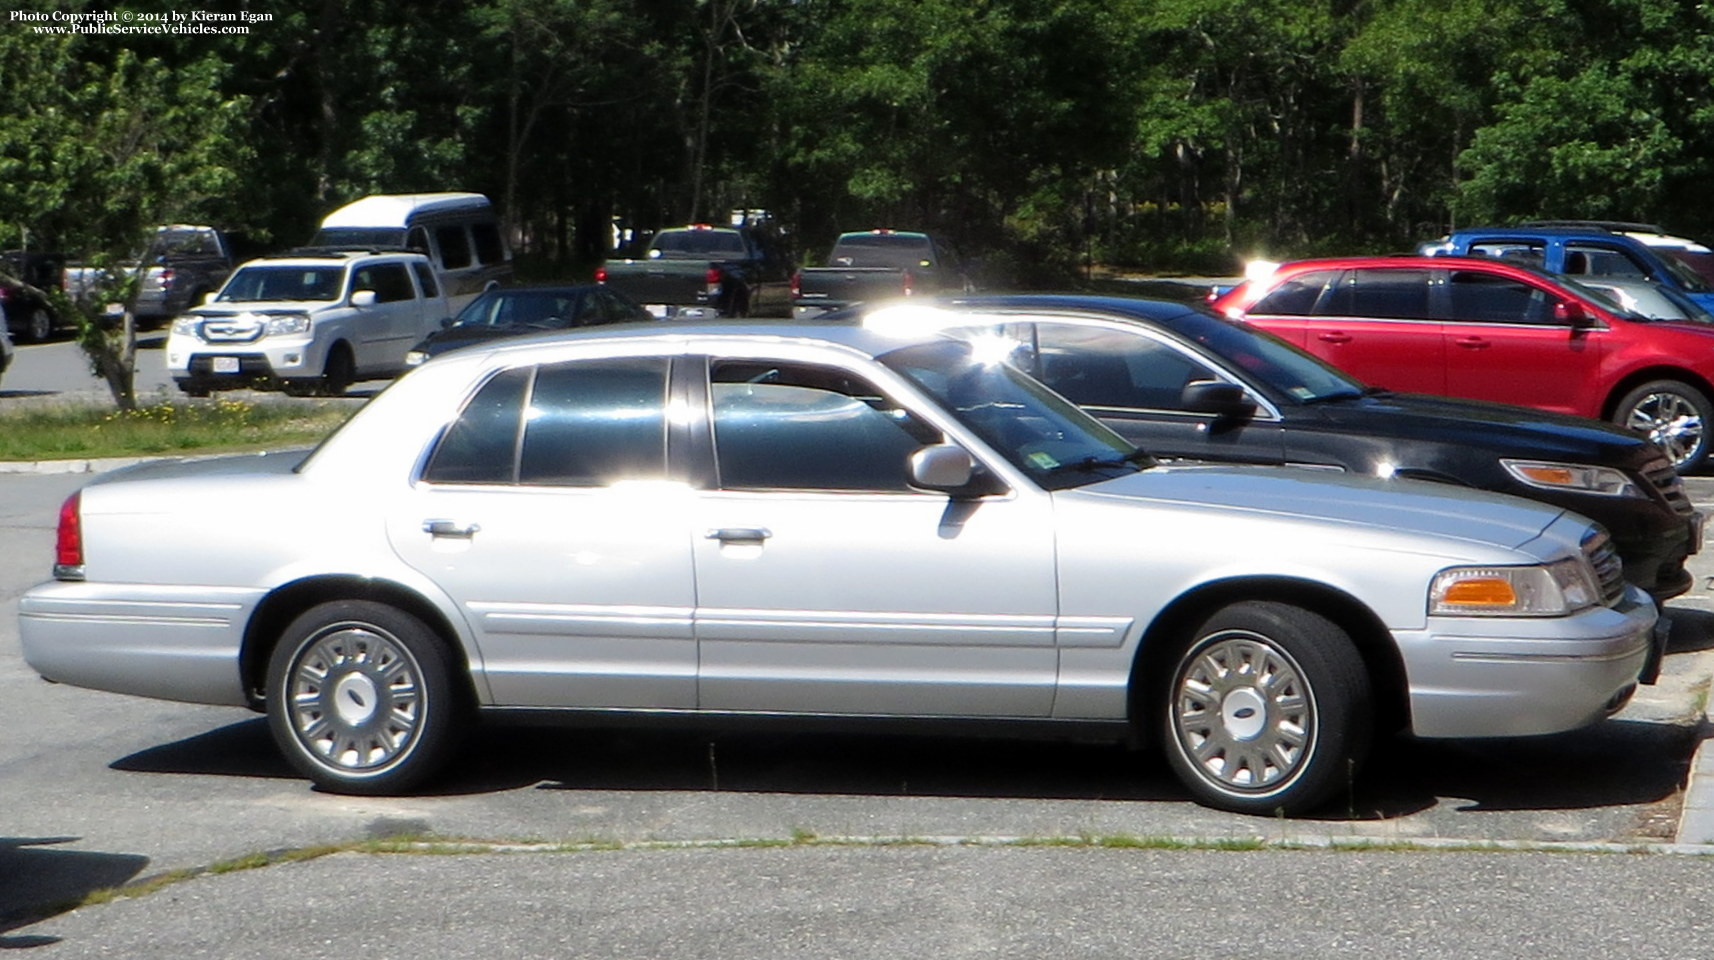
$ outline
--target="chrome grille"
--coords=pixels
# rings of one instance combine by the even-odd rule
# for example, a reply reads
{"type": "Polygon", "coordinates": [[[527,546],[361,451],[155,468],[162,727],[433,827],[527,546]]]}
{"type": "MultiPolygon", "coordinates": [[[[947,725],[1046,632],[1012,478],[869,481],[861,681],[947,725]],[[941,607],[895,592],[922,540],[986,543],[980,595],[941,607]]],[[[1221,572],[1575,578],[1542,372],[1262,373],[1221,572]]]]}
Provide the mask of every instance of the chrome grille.
{"type": "Polygon", "coordinates": [[[1611,606],[1620,600],[1624,591],[1622,562],[1612,545],[1609,534],[1604,530],[1597,528],[1586,535],[1581,544],[1584,555],[1592,565],[1598,580],[1604,605],[1611,606]]]}
{"type": "Polygon", "coordinates": [[[1685,491],[1682,478],[1667,459],[1660,458],[1643,465],[1642,476],[1668,503],[1675,512],[1681,515],[1690,515],[1694,509],[1685,491]]]}

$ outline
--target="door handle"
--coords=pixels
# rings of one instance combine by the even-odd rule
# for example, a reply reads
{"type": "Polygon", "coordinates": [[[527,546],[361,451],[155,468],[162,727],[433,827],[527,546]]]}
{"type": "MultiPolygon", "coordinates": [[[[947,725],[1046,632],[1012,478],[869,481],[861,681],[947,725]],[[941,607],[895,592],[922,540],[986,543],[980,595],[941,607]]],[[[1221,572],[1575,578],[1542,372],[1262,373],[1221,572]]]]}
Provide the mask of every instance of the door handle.
{"type": "Polygon", "coordinates": [[[759,543],[771,537],[771,532],[765,528],[720,528],[709,530],[705,535],[705,539],[716,540],[723,542],[748,542],[759,543]]]}
{"type": "Polygon", "coordinates": [[[1318,334],[1317,339],[1327,343],[1338,344],[1348,343],[1352,340],[1351,336],[1342,332],[1335,331],[1318,334]]]}
{"type": "Polygon", "coordinates": [[[478,524],[472,523],[461,526],[455,521],[444,519],[433,519],[423,521],[422,530],[433,537],[442,538],[471,539],[481,529],[478,524]]]}
{"type": "Polygon", "coordinates": [[[1464,337],[1455,339],[1454,342],[1457,346],[1469,349],[1487,349],[1491,344],[1484,338],[1471,336],[1473,337],[1464,337]]]}

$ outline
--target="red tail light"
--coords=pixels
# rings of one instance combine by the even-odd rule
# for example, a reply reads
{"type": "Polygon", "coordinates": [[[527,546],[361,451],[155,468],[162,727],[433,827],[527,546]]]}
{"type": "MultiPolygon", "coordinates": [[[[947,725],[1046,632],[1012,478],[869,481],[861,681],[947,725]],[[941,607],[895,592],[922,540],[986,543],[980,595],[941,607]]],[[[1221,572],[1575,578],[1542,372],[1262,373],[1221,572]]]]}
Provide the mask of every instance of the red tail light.
{"type": "Polygon", "coordinates": [[[913,274],[908,269],[903,271],[902,282],[904,296],[912,296],[914,292],[914,284],[915,282],[913,274]]]}
{"type": "Polygon", "coordinates": [[[168,267],[162,269],[160,275],[160,284],[163,289],[169,289],[172,285],[175,274],[174,268],[168,267]]]}
{"type": "Polygon", "coordinates": [[[791,296],[795,298],[801,296],[801,285],[802,283],[801,272],[794,272],[791,279],[790,288],[791,296]]]}
{"type": "Polygon", "coordinates": [[[75,492],[65,500],[60,509],[57,528],[55,576],[60,579],[82,579],[82,568],[84,561],[80,511],[81,501],[81,492],[75,492]]]}
{"type": "Polygon", "coordinates": [[[596,269],[594,273],[594,279],[596,283],[603,284],[607,282],[608,277],[608,273],[604,266],[596,269]]]}
{"type": "Polygon", "coordinates": [[[709,267],[705,272],[705,283],[711,287],[715,287],[719,285],[722,279],[720,271],[714,267],[709,267]]]}

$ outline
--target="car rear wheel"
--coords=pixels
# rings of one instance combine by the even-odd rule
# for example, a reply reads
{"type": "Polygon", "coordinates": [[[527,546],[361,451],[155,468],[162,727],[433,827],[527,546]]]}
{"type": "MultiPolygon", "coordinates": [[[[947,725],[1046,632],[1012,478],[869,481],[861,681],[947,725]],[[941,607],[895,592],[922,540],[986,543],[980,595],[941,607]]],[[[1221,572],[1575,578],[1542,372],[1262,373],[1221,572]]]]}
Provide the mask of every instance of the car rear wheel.
{"type": "Polygon", "coordinates": [[[464,706],[453,681],[453,659],[440,637],[419,619],[395,607],[368,601],[334,601],[311,608],[291,622],[271,656],[266,687],[270,729],[287,759],[318,786],[338,793],[384,795],[408,790],[439,771],[455,750],[462,726],[464,706]]]}
{"type": "Polygon", "coordinates": [[[1710,430],[1714,425],[1714,406],[1701,390],[1679,381],[1664,380],[1646,383],[1627,394],[1615,408],[1614,423],[1642,433],[1663,449],[1679,473],[1688,473],[1701,467],[1709,456],[1710,430]]]}
{"type": "Polygon", "coordinates": [[[27,319],[26,337],[33,342],[41,342],[50,338],[54,329],[54,324],[52,315],[44,306],[33,307],[27,319]]]}
{"type": "Polygon", "coordinates": [[[1281,603],[1249,600],[1222,608],[1194,629],[1174,660],[1161,710],[1166,756],[1175,773],[1196,798],[1209,806],[1241,813],[1296,815],[1318,807],[1351,781],[1367,754],[1372,723],[1370,678],[1348,633],[1312,611],[1281,603]]]}

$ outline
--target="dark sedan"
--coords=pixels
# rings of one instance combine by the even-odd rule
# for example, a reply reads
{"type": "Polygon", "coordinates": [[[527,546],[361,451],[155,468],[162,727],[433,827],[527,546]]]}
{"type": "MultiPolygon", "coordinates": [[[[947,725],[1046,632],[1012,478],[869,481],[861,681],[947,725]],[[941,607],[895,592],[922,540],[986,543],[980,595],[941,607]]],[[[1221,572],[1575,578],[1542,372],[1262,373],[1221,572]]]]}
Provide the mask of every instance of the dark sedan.
{"type": "Polygon", "coordinates": [[[654,319],[645,309],[622,293],[595,283],[570,285],[498,287],[485,292],[472,301],[442,329],[425,338],[406,355],[407,364],[415,367],[435,355],[457,348],[504,338],[584,327],[654,319]]]}
{"type": "Polygon", "coordinates": [[[1217,316],[1197,304],[1122,298],[1019,295],[941,301],[917,321],[906,307],[870,307],[867,322],[927,322],[964,327],[968,336],[1000,335],[997,347],[1019,365],[1156,457],[1316,467],[1360,474],[1432,480],[1527,497],[1581,513],[1608,528],[1624,562],[1627,579],[1661,599],[1679,595],[1692,583],[1683,561],[1700,548],[1702,519],[1684,493],[1682,481],[1658,447],[1636,433],[1597,421],[1505,405],[1384,391],[1371,387],[1267,333],[1217,316]]]}

